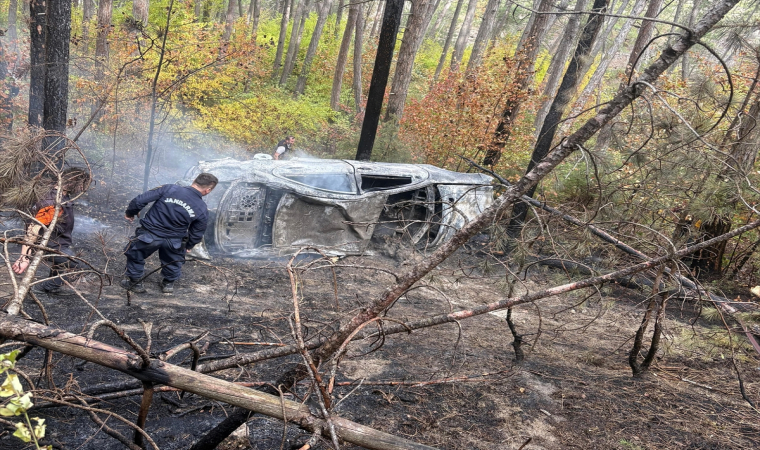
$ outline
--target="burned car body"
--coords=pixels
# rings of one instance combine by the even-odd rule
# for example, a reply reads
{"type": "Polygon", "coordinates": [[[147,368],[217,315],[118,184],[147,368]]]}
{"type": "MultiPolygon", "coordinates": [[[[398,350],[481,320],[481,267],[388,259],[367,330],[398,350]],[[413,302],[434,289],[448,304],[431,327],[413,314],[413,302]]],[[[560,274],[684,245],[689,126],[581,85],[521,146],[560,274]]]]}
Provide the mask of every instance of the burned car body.
{"type": "MultiPolygon", "coordinates": [[[[399,236],[420,247],[434,247],[446,241],[460,228],[490,205],[493,200],[492,179],[486,175],[457,173],[427,165],[381,163],[341,160],[297,159],[282,161],[255,158],[248,161],[226,159],[201,162],[189,170],[180,184],[189,184],[201,172],[213,173],[219,180],[219,186],[206,197],[209,210],[209,224],[203,241],[209,249],[229,255],[248,257],[289,254],[305,247],[317,248],[325,254],[338,255],[354,255],[364,253],[373,238],[379,239],[385,236],[399,236]]],[[[203,256],[206,248],[199,248],[199,256],[203,256]]]]}

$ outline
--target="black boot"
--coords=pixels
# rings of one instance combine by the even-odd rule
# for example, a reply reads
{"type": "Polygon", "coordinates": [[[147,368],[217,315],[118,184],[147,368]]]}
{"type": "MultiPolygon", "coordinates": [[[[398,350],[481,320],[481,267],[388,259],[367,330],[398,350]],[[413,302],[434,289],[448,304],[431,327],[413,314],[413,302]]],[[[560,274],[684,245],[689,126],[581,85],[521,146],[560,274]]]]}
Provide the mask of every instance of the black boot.
{"type": "Polygon", "coordinates": [[[174,290],[174,283],[175,282],[164,279],[158,284],[160,284],[161,292],[165,294],[173,294],[174,290]]]}
{"type": "Polygon", "coordinates": [[[141,280],[134,280],[130,278],[125,278],[121,280],[120,285],[124,288],[132,292],[139,294],[145,293],[146,290],[141,280]]]}

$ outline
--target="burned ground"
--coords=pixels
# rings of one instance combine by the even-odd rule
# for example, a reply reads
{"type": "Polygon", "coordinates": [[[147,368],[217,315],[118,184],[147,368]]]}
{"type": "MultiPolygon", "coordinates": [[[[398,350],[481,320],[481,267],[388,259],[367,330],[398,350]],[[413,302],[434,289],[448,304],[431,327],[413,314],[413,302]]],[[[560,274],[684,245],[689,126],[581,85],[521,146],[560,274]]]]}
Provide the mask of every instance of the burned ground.
{"type": "MultiPolygon", "coordinates": [[[[760,399],[760,361],[739,334],[729,341],[720,321],[710,322],[698,317],[700,305],[671,301],[667,314],[665,344],[649,375],[634,379],[626,362],[633,335],[640,322],[646,294],[614,286],[603,286],[596,296],[576,293],[517,307],[512,318],[527,342],[525,363],[515,366],[512,338],[502,313],[479,316],[456,323],[386,337],[383,341],[353,343],[338,369],[334,393],[336,415],[431,446],[448,449],[719,449],[743,449],[760,447],[760,417],[740,395],[737,370],[750,399],[760,399]]],[[[201,362],[293,342],[289,324],[292,313],[291,282],[285,269],[287,260],[236,259],[218,256],[211,262],[189,261],[172,297],[159,293],[157,272],[147,279],[148,294],[127,296],[117,284],[124,262],[119,252],[131,230],[122,218],[124,206],[134,192],[110,192],[107,202],[102,190],[94,189],[80,204],[76,247],[93,264],[116,276],[102,287],[94,278],[81,285],[87,298],[107,317],[144,345],[146,341],[140,321],[153,323],[151,353],[156,354],[209,332],[199,343],[208,343],[201,362]]],[[[301,311],[307,337],[326,332],[376,296],[393,280],[389,274],[424,256],[392,241],[377,244],[369,255],[327,261],[309,257],[298,262],[301,311]]],[[[505,263],[482,251],[481,242],[464,248],[396,303],[386,316],[402,321],[471,307],[504,298],[505,263]]],[[[168,391],[155,395],[145,429],[161,449],[184,449],[225,417],[230,407],[195,395],[168,391]]],[[[123,374],[62,355],[52,356],[54,389],[83,394],[90,406],[114,412],[134,422],[140,403],[139,394],[97,401],[94,396],[141,386],[123,374]]],[[[64,448],[97,449],[121,447],[80,409],[48,405],[42,398],[52,393],[39,393],[35,414],[48,420],[48,442],[64,448]]],[[[294,426],[263,416],[252,416],[245,436],[225,442],[225,448],[281,449],[302,443],[310,436],[294,426]]],[[[98,318],[81,299],[73,296],[41,298],[52,323],[74,333],[83,333],[98,318]]],[[[271,382],[301,359],[291,356],[213,373],[217,377],[258,386],[271,382]]],[[[565,274],[536,266],[518,286],[519,291],[534,290],[568,280],[565,274]]],[[[42,370],[44,350],[34,348],[19,364],[40,389],[53,389],[42,370]]],[[[127,348],[109,329],[100,328],[94,338],[118,346],[127,348]]],[[[21,449],[25,446],[7,431],[0,438],[0,448],[21,449]]],[[[132,430],[110,418],[106,424],[131,437],[132,430]]],[[[190,359],[185,351],[169,361],[189,367],[190,359]]],[[[35,320],[42,320],[38,309],[29,301],[24,308],[35,320]]],[[[296,394],[304,395],[309,387],[302,384],[296,394]]],[[[147,270],[159,268],[154,257],[147,270]]]]}

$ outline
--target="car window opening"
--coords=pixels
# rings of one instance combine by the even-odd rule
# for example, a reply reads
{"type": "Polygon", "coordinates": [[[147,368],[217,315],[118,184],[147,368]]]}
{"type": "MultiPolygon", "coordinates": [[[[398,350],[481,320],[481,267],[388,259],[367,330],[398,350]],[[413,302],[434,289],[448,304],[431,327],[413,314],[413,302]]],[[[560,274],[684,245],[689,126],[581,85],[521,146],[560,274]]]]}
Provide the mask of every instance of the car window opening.
{"type": "Polygon", "coordinates": [[[377,175],[369,175],[361,174],[361,189],[366,192],[371,191],[385,190],[411,184],[412,182],[412,177],[408,176],[377,175]]]}
{"type": "Polygon", "coordinates": [[[317,189],[337,192],[350,193],[354,193],[354,188],[348,175],[349,174],[309,174],[307,175],[295,174],[282,175],[288,179],[317,189]]]}

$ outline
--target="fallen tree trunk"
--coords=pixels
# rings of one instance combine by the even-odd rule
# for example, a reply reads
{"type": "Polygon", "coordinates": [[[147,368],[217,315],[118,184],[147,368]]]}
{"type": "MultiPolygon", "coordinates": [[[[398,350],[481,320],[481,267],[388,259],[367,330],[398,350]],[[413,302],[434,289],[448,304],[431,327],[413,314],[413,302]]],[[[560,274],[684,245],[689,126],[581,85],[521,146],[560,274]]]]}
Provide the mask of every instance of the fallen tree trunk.
{"type": "MultiPolygon", "coordinates": [[[[319,432],[328,437],[327,423],[324,419],[314,416],[306,405],[283,399],[232,383],[157,360],[152,360],[144,370],[142,359],[134,353],[58,329],[1,313],[0,318],[0,337],[24,342],[93,362],[102,366],[117,370],[141,380],[164,384],[211,399],[220,401],[293,423],[308,431],[319,432]]],[[[330,417],[338,436],[345,441],[371,449],[386,450],[431,450],[435,448],[420,444],[367,427],[339,417],[330,417]]]]}

